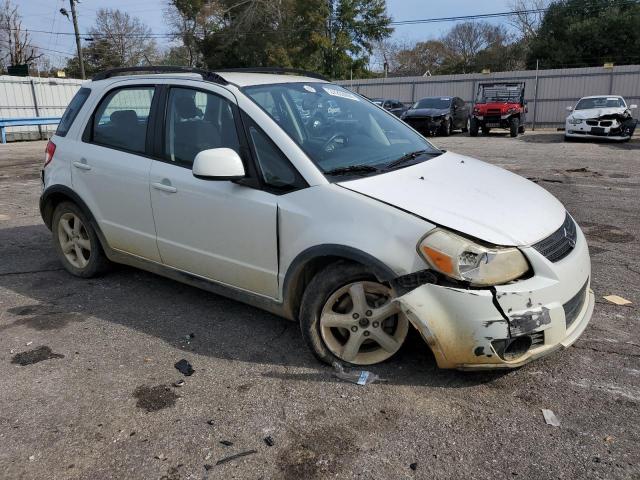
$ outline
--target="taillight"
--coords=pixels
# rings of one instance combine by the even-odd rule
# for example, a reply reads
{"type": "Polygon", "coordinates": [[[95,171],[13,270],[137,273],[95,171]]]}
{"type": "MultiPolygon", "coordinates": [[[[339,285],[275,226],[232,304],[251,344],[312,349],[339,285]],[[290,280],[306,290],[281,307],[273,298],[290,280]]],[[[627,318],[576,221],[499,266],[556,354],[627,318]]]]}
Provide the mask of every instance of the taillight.
{"type": "Polygon", "coordinates": [[[50,140],[47,144],[45,151],[45,158],[44,167],[46,167],[53,159],[54,154],[56,149],[56,145],[51,141],[50,140]]]}

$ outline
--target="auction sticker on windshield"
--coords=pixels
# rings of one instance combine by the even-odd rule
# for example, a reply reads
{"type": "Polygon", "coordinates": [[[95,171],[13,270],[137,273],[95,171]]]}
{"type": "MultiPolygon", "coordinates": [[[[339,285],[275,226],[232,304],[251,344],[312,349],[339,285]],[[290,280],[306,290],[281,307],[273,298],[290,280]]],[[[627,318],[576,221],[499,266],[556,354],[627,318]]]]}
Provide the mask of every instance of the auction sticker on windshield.
{"type": "Polygon", "coordinates": [[[358,98],[354,95],[344,90],[334,89],[336,88],[324,87],[325,86],[321,87],[330,95],[332,96],[358,101],[358,98]]]}

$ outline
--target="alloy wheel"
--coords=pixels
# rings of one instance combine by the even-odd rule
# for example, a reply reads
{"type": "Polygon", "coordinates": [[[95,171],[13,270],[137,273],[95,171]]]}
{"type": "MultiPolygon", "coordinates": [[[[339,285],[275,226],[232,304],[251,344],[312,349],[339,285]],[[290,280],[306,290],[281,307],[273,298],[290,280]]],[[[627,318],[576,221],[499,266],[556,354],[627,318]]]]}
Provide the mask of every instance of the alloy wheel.
{"type": "Polygon", "coordinates": [[[82,269],[88,265],[91,253],[91,242],[87,231],[79,217],[75,213],[68,212],[61,215],[58,225],[58,239],[62,252],[69,263],[75,268],[82,269]]]}
{"type": "Polygon", "coordinates": [[[379,283],[370,281],[359,281],[344,286],[333,293],[326,302],[320,315],[320,331],[323,341],[332,354],[342,360],[353,364],[366,365],[382,362],[396,353],[402,345],[408,333],[408,321],[395,299],[391,289],[379,283]]]}

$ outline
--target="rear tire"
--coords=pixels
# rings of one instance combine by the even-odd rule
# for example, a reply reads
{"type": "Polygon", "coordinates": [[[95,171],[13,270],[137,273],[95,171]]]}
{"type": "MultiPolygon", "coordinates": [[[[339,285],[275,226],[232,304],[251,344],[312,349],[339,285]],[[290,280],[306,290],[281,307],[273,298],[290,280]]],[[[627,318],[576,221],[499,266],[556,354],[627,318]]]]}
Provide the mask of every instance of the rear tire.
{"type": "Polygon", "coordinates": [[[89,278],[97,276],[105,272],[109,264],[96,233],[87,217],[77,205],[71,202],[62,202],[55,209],[52,219],[52,236],[55,250],[61,262],[66,270],[73,275],[83,278],[89,278]]]}
{"type": "Polygon", "coordinates": [[[525,132],[525,125],[523,124],[521,125],[520,126],[518,131],[520,134],[524,134],[525,132]]]}
{"type": "Polygon", "coordinates": [[[314,276],[303,294],[300,312],[300,325],[303,338],[317,359],[329,365],[336,361],[350,365],[369,365],[382,362],[392,357],[401,347],[408,333],[408,320],[394,300],[396,294],[387,286],[378,282],[368,269],[360,264],[348,262],[338,262],[329,266],[314,276]]]}
{"type": "Polygon", "coordinates": [[[519,119],[516,117],[512,118],[511,118],[509,122],[510,126],[510,136],[513,137],[517,137],[520,126],[519,123],[519,119]]]}
{"type": "Polygon", "coordinates": [[[479,123],[477,119],[475,118],[471,118],[469,128],[469,133],[471,137],[476,137],[478,136],[479,128],[479,123]]]}

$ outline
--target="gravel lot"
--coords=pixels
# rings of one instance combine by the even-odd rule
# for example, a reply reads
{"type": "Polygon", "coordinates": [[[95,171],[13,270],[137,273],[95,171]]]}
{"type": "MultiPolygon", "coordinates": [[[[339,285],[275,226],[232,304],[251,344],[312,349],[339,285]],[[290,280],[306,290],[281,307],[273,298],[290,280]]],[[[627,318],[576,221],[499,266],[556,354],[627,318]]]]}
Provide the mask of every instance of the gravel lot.
{"type": "Polygon", "coordinates": [[[439,147],[475,156],[531,178],[560,198],[584,229],[590,244],[597,304],[593,320],[581,339],[571,348],[511,372],[498,374],[439,371],[425,344],[415,334],[395,360],[371,369],[389,381],[363,387],[337,381],[329,369],[317,363],[304,345],[296,325],[256,309],[131,268],[117,267],[103,278],[85,281],[69,276],[55,259],[50,237],[38,214],[39,173],[45,142],[0,145],[0,448],[0,478],[89,478],[244,479],[409,478],[640,479],[640,245],[640,137],[627,144],[593,143],[563,143],[561,134],[549,131],[526,134],[514,140],[503,134],[472,138],[458,134],[433,140],[439,147]],[[47,360],[22,366],[13,362],[16,354],[45,346],[36,352],[47,360]],[[190,361],[196,372],[185,378],[173,367],[182,357],[190,361]],[[553,409],[561,423],[559,429],[545,424],[540,408],[553,409]],[[634,302],[629,306],[615,306],[602,299],[616,293],[634,302]],[[219,459],[253,449],[255,453],[216,466],[219,459]],[[182,388],[170,386],[180,378],[186,379],[182,388]],[[271,435],[273,447],[262,440],[271,435]]]}

